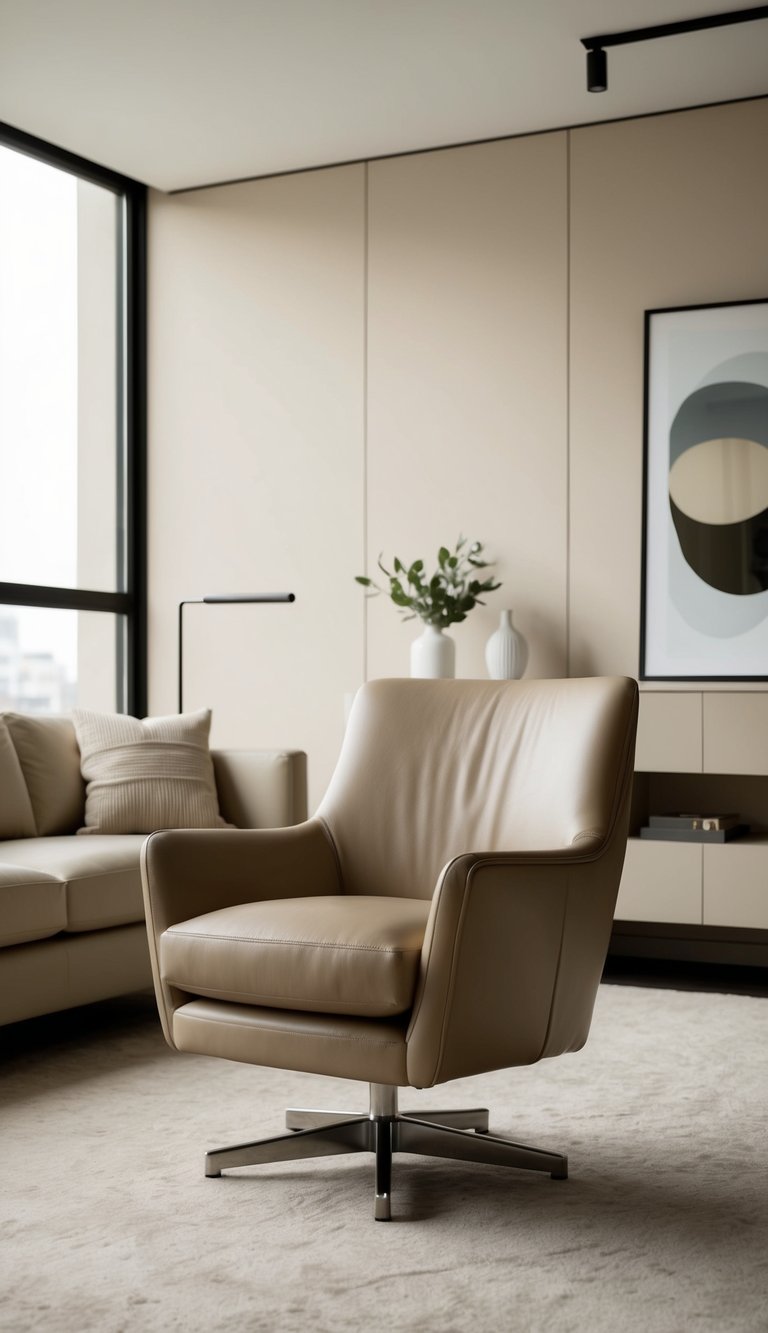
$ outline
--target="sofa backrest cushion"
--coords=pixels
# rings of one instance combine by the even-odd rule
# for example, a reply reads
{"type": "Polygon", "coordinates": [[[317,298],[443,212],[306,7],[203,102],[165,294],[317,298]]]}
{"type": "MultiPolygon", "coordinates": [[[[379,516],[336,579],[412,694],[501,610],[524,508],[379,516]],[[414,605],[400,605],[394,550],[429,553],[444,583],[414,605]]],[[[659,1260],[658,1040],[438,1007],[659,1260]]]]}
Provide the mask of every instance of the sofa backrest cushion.
{"type": "Polygon", "coordinates": [[[5,840],[35,836],[36,829],[32,806],[22,770],[10,733],[4,719],[0,717],[0,839],[5,840]]]}
{"type": "Polygon", "coordinates": [[[220,815],[212,758],[209,750],[210,710],[204,709],[194,713],[140,720],[128,715],[104,714],[89,710],[74,710],[74,724],[80,748],[82,772],[87,780],[84,833],[148,833],[158,829],[227,827],[220,815]]]}
{"type": "Polygon", "coordinates": [[[85,804],[85,786],[80,770],[80,755],[71,718],[62,717],[41,717],[9,712],[3,715],[19,761],[31,803],[35,826],[33,833],[43,836],[73,833],[82,824],[85,804]]]}

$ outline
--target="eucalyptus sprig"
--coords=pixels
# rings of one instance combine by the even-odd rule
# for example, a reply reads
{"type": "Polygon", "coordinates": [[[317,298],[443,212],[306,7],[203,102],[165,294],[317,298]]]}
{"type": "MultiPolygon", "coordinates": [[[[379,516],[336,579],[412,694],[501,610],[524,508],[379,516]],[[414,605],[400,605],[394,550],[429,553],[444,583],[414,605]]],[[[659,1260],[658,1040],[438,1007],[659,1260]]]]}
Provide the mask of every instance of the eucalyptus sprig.
{"type": "Polygon", "coordinates": [[[437,569],[429,578],[424,574],[425,562],[419,558],[407,566],[396,556],[393,562],[393,571],[387,570],[379,556],[378,566],[389,582],[389,588],[382,588],[367,576],[356,576],[356,581],[368,590],[370,597],[386,593],[407,621],[418,617],[426,624],[443,629],[453,624],[462,622],[475,605],[485,605],[480,596],[497,589],[502,585],[491,577],[477,578],[478,571],[491,568],[493,563],[483,559],[483,544],[476,541],[468,545],[466,539],[460,536],[453,550],[441,545],[437,554],[437,569]]]}

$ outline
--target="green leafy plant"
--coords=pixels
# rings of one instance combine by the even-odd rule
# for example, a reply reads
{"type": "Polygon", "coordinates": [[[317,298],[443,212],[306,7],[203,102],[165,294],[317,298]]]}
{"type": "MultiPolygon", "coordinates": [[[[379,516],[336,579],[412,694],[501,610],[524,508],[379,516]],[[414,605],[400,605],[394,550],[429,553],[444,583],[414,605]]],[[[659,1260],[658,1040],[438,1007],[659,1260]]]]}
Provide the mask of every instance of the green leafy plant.
{"type": "Polygon", "coordinates": [[[398,557],[394,558],[392,572],[385,568],[380,555],[377,564],[389,582],[388,588],[382,588],[367,576],[356,576],[356,580],[373,596],[386,592],[406,620],[419,618],[426,624],[443,629],[453,624],[462,622],[475,605],[485,605],[480,596],[497,589],[502,585],[491,577],[478,578],[479,571],[489,569],[493,563],[483,560],[483,544],[476,541],[470,544],[460,536],[453,551],[442,545],[437,554],[437,568],[431,576],[426,576],[424,561],[419,559],[406,566],[398,557]]]}

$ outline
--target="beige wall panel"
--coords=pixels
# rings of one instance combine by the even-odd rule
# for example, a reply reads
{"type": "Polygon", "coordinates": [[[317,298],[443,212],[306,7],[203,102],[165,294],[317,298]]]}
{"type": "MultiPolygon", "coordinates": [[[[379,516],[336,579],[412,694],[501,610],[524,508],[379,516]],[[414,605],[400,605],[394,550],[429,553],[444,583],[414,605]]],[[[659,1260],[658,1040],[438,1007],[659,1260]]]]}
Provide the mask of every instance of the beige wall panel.
{"type": "Polygon", "coordinates": [[[768,695],[732,692],[704,695],[704,767],[706,772],[763,775],[768,774],[768,695]]]}
{"type": "Polygon", "coordinates": [[[189,607],[185,653],[185,708],[210,704],[214,711],[213,741],[218,747],[289,746],[308,750],[312,804],[318,800],[333,767],[343,731],[343,694],[356,688],[363,674],[363,607],[353,579],[363,560],[364,167],[349,167],[168,197],[152,195],[150,209],[150,367],[149,482],[150,510],[150,705],[153,713],[176,710],[176,609],[179,599],[209,593],[291,590],[298,599],[293,607],[189,607]]]}
{"type": "Polygon", "coordinates": [[[768,130],[768,101],[757,101],[577,130],[571,134],[571,338],[570,342],[571,538],[571,672],[577,675],[592,671],[637,674],[639,658],[643,425],[643,315],[644,309],[763,297],[768,291],[768,251],[764,224],[768,211],[768,172],[764,168],[768,130]]]}
{"type": "Polygon", "coordinates": [[[702,697],[700,693],[641,692],[639,714],[635,766],[636,771],[661,772],[702,772],[702,697]]]}
{"type": "MultiPolygon", "coordinates": [[[[377,554],[434,562],[439,544],[454,542],[459,534],[485,542],[504,586],[454,630],[458,676],[485,676],[484,644],[498,624],[500,609],[511,607],[532,651],[527,675],[553,676],[565,673],[566,491],[566,138],[555,134],[372,163],[369,168],[368,499],[368,572],[374,575],[377,554]]],[[[419,622],[402,624],[389,598],[368,602],[368,675],[408,675],[410,642],[420,630],[419,622]]]]}
{"type": "Polygon", "coordinates": [[[628,842],[624,867],[614,919],[668,923],[702,924],[702,846],[689,843],[653,842],[632,838],[628,842]]]}
{"type": "Polygon", "coordinates": [[[704,847],[704,925],[768,929],[768,844],[731,844],[704,847]]]}

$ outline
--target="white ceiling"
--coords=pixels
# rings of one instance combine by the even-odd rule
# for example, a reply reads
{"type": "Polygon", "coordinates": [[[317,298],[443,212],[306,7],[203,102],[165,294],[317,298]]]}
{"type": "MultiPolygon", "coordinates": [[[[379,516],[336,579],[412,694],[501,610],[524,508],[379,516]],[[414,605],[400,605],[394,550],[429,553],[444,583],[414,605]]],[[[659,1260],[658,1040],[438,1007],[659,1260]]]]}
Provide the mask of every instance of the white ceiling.
{"type": "Polygon", "coordinates": [[[760,95],[768,94],[768,19],[609,50],[609,90],[601,95],[587,93],[581,37],[748,7],[750,0],[0,0],[0,120],[165,191],[358,159],[760,95]]]}

